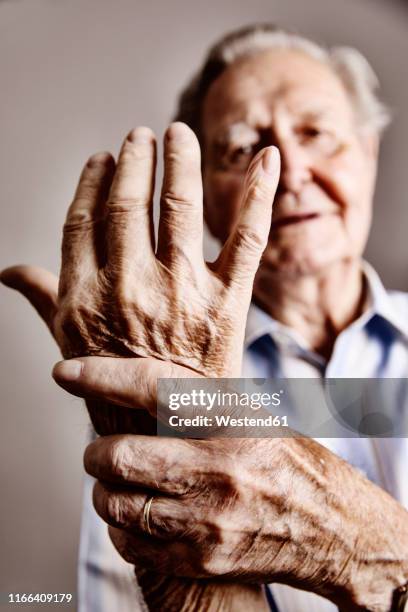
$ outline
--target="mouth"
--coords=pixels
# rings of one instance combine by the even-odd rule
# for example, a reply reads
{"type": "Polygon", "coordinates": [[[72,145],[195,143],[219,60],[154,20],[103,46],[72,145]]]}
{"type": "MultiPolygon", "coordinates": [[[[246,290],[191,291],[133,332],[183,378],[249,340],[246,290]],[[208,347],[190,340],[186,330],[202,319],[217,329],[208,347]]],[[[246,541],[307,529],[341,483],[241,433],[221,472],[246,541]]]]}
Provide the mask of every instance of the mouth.
{"type": "Polygon", "coordinates": [[[273,230],[289,225],[297,224],[311,220],[322,216],[318,213],[309,213],[302,215],[296,215],[286,216],[276,220],[272,222],[271,230],[273,230]]]}

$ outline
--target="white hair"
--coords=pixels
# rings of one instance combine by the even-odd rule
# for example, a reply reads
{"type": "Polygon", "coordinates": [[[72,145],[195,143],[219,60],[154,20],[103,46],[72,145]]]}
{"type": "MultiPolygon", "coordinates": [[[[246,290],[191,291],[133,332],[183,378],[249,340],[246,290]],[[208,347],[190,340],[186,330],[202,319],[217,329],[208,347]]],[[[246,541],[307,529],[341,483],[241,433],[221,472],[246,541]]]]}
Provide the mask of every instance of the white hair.
{"type": "Polygon", "coordinates": [[[307,38],[269,24],[262,24],[244,28],[229,34],[212,47],[202,68],[182,93],[176,118],[189,124],[199,135],[200,129],[201,105],[211,83],[231,64],[238,60],[269,49],[290,49],[302,51],[311,57],[329,66],[341,81],[350,99],[359,128],[381,134],[392,119],[389,110],[376,94],[380,84],[376,74],[362,53],[351,47],[335,47],[328,49],[307,38]]]}

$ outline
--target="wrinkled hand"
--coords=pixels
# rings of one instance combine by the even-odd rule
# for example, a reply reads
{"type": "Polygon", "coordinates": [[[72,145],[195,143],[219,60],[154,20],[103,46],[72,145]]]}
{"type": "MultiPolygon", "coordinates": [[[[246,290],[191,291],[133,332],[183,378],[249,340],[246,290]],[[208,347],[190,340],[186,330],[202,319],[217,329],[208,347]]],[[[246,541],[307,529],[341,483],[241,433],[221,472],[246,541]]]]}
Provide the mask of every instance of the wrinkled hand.
{"type": "Polygon", "coordinates": [[[291,572],[293,579],[304,561],[304,552],[296,540],[300,539],[301,524],[297,525],[298,534],[291,533],[290,515],[286,508],[293,481],[293,452],[276,440],[183,440],[125,435],[100,438],[88,446],[84,458],[85,470],[99,480],[94,487],[94,506],[104,521],[117,529],[110,529],[111,538],[123,557],[134,564],[153,568],[160,573],[188,577],[228,577],[263,582],[291,572]],[[154,494],[150,513],[151,538],[147,535],[143,512],[144,504],[154,494]]]}
{"type": "Polygon", "coordinates": [[[346,463],[311,439],[240,439],[185,440],[126,435],[101,438],[87,447],[84,460],[86,470],[98,480],[94,490],[94,506],[102,518],[111,525],[110,536],[119,553],[137,567],[153,568],[163,574],[185,577],[226,579],[252,583],[281,582],[318,593],[332,600],[343,610],[389,610],[394,590],[406,581],[407,512],[386,493],[368,481],[346,463]],[[154,495],[150,510],[150,536],[143,515],[144,503],[154,495]]]}
{"type": "Polygon", "coordinates": [[[240,372],[243,337],[254,277],[268,237],[273,200],[279,175],[279,155],[276,148],[269,147],[258,154],[249,168],[238,223],[215,263],[207,265],[203,258],[203,201],[199,144],[193,132],[184,124],[176,123],[170,126],[164,139],[164,178],[162,190],[157,250],[154,243],[152,209],[156,160],[154,135],[148,128],[136,128],[125,140],[116,166],[110,154],[98,154],[90,159],[84,169],[64,227],[61,272],[58,293],[56,279],[46,271],[35,268],[12,268],[2,273],[1,281],[25,293],[45,320],[66,357],[85,355],[111,355],[155,357],[186,366],[208,376],[238,376],[240,372]]]}

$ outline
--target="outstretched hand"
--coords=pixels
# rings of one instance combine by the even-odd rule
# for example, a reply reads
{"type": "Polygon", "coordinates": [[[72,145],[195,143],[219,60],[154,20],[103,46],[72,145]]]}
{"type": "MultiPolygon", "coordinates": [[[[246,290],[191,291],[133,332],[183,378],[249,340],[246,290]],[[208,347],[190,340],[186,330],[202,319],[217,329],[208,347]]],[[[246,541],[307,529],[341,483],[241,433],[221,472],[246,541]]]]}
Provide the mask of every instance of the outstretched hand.
{"type": "Polygon", "coordinates": [[[164,140],[164,178],[161,194],[157,249],[154,238],[152,210],[156,161],[156,145],[153,133],[147,128],[137,128],[125,139],[116,165],[110,154],[100,153],[90,158],[83,171],[64,226],[61,272],[58,289],[56,278],[44,269],[22,266],[7,269],[0,274],[2,282],[18,290],[27,297],[47,324],[66,357],[86,355],[157,357],[181,365],[207,376],[239,376],[245,323],[255,274],[269,235],[273,200],[279,177],[279,155],[276,148],[269,147],[259,152],[249,167],[238,222],[216,261],[210,265],[204,261],[202,244],[203,226],[203,200],[199,143],[193,132],[183,123],[174,123],[168,128],[164,140]]]}

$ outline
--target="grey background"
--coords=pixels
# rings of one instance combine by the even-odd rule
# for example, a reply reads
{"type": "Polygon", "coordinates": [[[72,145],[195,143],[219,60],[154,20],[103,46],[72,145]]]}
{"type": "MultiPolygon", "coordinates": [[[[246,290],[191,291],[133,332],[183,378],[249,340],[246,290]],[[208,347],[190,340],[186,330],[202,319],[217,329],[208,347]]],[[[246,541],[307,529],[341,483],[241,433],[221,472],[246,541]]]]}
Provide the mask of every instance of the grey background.
{"type": "MultiPolygon", "coordinates": [[[[408,56],[407,15],[402,2],[371,0],[226,0],[187,1],[75,0],[3,0],[0,4],[0,193],[1,213],[0,267],[22,262],[35,263],[58,272],[61,227],[81,166],[88,156],[99,149],[117,151],[122,138],[133,125],[148,124],[161,136],[173,111],[177,92],[198,65],[208,44],[225,31],[250,22],[271,20],[299,30],[326,43],[355,45],[367,55],[381,79],[383,95],[394,111],[395,120],[383,143],[375,208],[375,222],[367,254],[389,287],[408,289],[408,241],[405,234],[408,223],[406,156],[408,138],[406,61],[408,56]]],[[[30,308],[16,293],[0,288],[1,429],[0,590],[74,591],[81,496],[82,452],[87,434],[87,417],[79,399],[70,398],[51,381],[50,371],[59,354],[47,331],[30,308]]]]}

